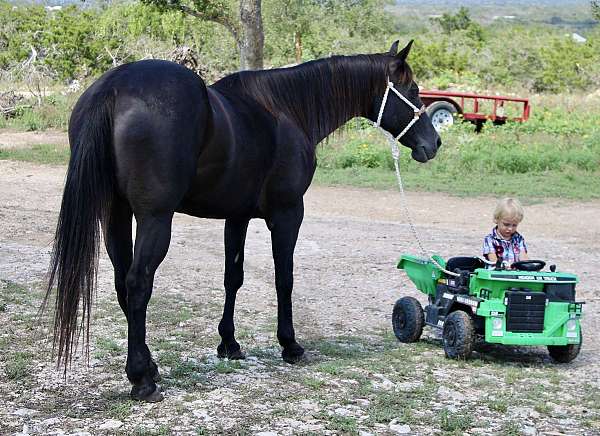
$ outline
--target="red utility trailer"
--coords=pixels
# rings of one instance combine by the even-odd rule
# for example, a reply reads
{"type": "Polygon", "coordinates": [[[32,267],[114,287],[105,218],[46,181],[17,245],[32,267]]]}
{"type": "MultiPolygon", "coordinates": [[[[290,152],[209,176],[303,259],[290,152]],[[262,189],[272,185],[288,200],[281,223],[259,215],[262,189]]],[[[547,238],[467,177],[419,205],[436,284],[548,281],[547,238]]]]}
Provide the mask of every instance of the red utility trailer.
{"type": "Polygon", "coordinates": [[[522,122],[528,120],[530,113],[529,99],[524,98],[484,95],[472,93],[456,92],[433,90],[421,90],[420,95],[434,126],[437,130],[453,124],[458,116],[475,124],[478,132],[484,124],[488,119],[496,124],[502,124],[508,121],[522,122]]]}

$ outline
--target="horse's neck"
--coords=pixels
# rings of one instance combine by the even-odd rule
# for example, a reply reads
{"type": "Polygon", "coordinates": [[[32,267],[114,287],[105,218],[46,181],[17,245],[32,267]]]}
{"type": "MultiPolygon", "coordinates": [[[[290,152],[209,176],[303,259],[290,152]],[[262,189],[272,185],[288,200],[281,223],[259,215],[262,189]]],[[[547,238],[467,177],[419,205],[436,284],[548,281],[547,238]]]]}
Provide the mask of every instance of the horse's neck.
{"type": "Polygon", "coordinates": [[[242,73],[236,77],[231,77],[232,81],[223,83],[235,83],[250,96],[275,116],[284,116],[297,124],[306,134],[311,142],[315,145],[349,120],[357,116],[367,116],[368,102],[372,101],[372,90],[366,86],[374,81],[368,75],[373,69],[367,71],[352,64],[353,58],[318,60],[290,68],[242,73]]]}

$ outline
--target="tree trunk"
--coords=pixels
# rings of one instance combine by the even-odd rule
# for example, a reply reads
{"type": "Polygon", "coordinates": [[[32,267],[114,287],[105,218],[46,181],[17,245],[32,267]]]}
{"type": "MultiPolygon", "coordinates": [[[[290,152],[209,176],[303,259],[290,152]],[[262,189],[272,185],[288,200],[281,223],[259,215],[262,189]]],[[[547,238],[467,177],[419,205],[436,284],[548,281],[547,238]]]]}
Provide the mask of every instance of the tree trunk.
{"type": "Polygon", "coordinates": [[[296,31],[295,34],[295,55],[296,63],[301,63],[302,59],[302,39],[300,31],[296,31]]]}
{"type": "Polygon", "coordinates": [[[239,42],[240,56],[240,70],[246,70],[263,69],[263,58],[264,36],[262,23],[261,6],[261,0],[240,0],[240,18],[242,30],[242,34],[239,42]]]}

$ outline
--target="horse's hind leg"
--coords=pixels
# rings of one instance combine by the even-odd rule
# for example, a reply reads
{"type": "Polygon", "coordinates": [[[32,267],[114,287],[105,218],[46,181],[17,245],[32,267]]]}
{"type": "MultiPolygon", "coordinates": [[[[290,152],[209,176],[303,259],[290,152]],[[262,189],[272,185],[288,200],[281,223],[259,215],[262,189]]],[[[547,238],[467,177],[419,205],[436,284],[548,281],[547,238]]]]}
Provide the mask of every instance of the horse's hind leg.
{"type": "Polygon", "coordinates": [[[105,233],[105,240],[106,248],[114,269],[114,277],[117,296],[119,304],[127,318],[127,299],[126,276],[132,262],[133,253],[132,240],[132,212],[128,203],[120,197],[115,196],[111,205],[110,218],[105,233]]]}
{"type": "Polygon", "coordinates": [[[127,295],[128,343],[128,354],[126,368],[128,378],[133,385],[131,393],[131,398],[153,402],[162,400],[162,396],[159,392],[155,383],[156,368],[146,343],[146,310],[152,291],[155,271],[166,255],[170,241],[173,212],[166,212],[160,214],[136,216],[138,222],[137,229],[133,262],[126,277],[127,295]]]}
{"type": "Polygon", "coordinates": [[[224,285],[226,294],[223,315],[218,327],[219,333],[222,339],[217,349],[218,356],[233,359],[244,359],[245,356],[236,340],[234,336],[235,329],[233,320],[236,296],[237,292],[243,283],[244,274],[243,270],[244,254],[244,246],[249,219],[233,220],[235,219],[227,219],[225,223],[225,270],[224,285]]]}
{"type": "MultiPolygon", "coordinates": [[[[119,196],[115,195],[111,204],[110,215],[105,233],[105,243],[108,255],[113,265],[114,271],[114,279],[118,302],[126,318],[128,318],[126,277],[132,263],[133,254],[132,233],[132,211],[127,201],[119,196]]],[[[157,366],[153,360],[151,363],[154,369],[153,380],[157,382],[160,378],[157,366]]]]}

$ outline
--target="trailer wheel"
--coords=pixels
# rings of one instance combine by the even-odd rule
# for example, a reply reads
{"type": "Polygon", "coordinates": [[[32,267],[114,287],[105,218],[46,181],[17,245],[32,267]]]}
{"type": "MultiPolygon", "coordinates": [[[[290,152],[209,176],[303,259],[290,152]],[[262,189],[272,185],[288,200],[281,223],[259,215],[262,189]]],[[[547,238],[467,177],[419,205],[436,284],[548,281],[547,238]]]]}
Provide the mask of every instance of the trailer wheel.
{"type": "Polygon", "coordinates": [[[392,319],[394,334],[400,342],[409,343],[418,341],[422,333],[424,322],[424,316],[422,307],[418,300],[412,297],[403,297],[396,302],[393,310],[392,319]]]}
{"type": "Polygon", "coordinates": [[[427,107],[427,112],[435,129],[438,131],[442,130],[453,125],[454,123],[457,112],[456,108],[450,103],[445,101],[436,101],[427,107]]]}
{"type": "Polygon", "coordinates": [[[473,321],[470,315],[461,310],[456,310],[449,315],[445,320],[443,328],[443,340],[444,350],[447,357],[457,359],[468,359],[473,349],[475,337],[475,330],[473,321]]]}
{"type": "Polygon", "coordinates": [[[558,363],[568,363],[575,359],[579,353],[581,348],[582,342],[582,335],[580,332],[580,342],[577,344],[571,344],[563,346],[547,346],[549,354],[554,361],[558,363]]]}

